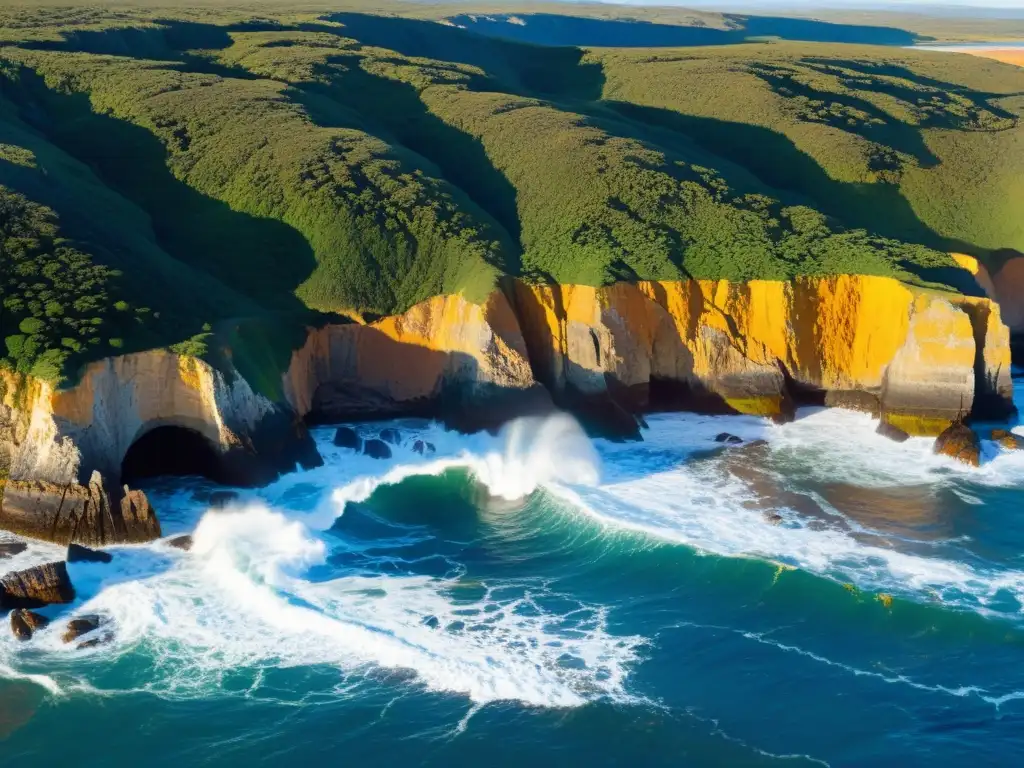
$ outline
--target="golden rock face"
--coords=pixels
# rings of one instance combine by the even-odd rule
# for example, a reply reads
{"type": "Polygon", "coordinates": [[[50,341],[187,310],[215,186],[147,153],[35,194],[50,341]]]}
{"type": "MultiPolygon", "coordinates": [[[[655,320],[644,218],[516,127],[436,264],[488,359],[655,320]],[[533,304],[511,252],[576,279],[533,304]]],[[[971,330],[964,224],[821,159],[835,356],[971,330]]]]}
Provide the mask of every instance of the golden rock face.
{"type": "Polygon", "coordinates": [[[1024,256],[1018,255],[1009,257],[993,271],[988,269],[975,258],[965,254],[952,253],[952,257],[964,269],[971,273],[986,296],[1000,305],[1003,322],[1014,332],[1024,331],[1024,256]]]}
{"type": "Polygon", "coordinates": [[[723,405],[737,412],[781,416],[787,406],[788,382],[825,395],[849,393],[874,398],[888,419],[903,418],[912,433],[933,433],[947,427],[961,409],[969,410],[974,400],[976,354],[980,351],[986,387],[1005,396],[1009,389],[1009,340],[997,307],[989,301],[910,287],[890,278],[846,275],[827,278],[735,283],[721,281],[621,284],[599,289],[570,286],[516,286],[517,305],[536,371],[556,391],[596,392],[606,380],[633,391],[663,380],[716,395],[723,405]]]}

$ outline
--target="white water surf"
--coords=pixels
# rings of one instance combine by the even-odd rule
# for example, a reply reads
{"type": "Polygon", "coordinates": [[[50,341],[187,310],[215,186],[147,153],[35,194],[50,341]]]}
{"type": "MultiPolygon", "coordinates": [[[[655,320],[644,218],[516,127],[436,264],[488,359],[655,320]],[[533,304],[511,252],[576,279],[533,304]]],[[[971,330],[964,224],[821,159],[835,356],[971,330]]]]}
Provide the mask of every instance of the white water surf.
{"type": "MultiPolygon", "coordinates": [[[[336,669],[338,679],[330,695],[348,696],[382,669],[407,675],[412,686],[462,695],[477,704],[510,699],[537,706],[568,707],[598,698],[629,701],[627,679],[647,639],[610,633],[608,606],[586,604],[530,580],[466,585],[458,568],[442,577],[335,572],[330,553],[357,546],[371,563],[374,548],[325,533],[349,503],[367,500],[376,488],[416,475],[437,475],[453,468],[467,469],[495,499],[515,500],[542,488],[565,503],[557,513],[571,519],[584,515],[613,531],[681,543],[709,554],[780,561],[867,589],[892,592],[985,612],[1008,592],[1024,606],[1024,572],[906,551],[892,538],[873,532],[820,499],[811,499],[824,514],[812,517],[785,505],[769,507],[784,518],[781,526],[764,521],[765,498],[749,480],[731,473],[714,435],[724,430],[748,440],[764,439],[770,479],[783,487],[793,478],[825,483],[834,479],[864,488],[945,487],[971,498],[970,486],[1017,486],[1024,483],[1024,457],[986,444],[986,465],[975,471],[932,454],[928,439],[897,445],[874,434],[875,422],[861,414],[833,410],[807,413],[795,423],[778,427],[756,417],[652,416],[643,443],[590,442],[570,417],[513,422],[500,436],[461,436],[424,423],[400,423],[404,441],[389,461],[372,460],[329,443],[333,430],[317,431],[325,467],[286,476],[268,488],[243,493],[234,508],[209,511],[182,489],[154,497],[168,534],[195,529],[195,547],[186,555],[162,544],[114,548],[114,564],[70,567],[81,598],[72,610],[112,617],[115,643],[83,652],[59,643],[60,622],[24,645],[0,632],[0,677],[28,677],[53,690],[105,690],[82,659],[96,658],[98,666],[139,651],[154,658],[153,670],[136,688],[167,697],[211,696],[223,691],[258,696],[264,671],[300,667],[336,669]],[[434,442],[438,453],[424,459],[411,451],[415,439],[434,442]],[[249,688],[232,683],[240,670],[248,670],[249,688]],[[556,613],[549,607],[556,596],[569,607],[556,613]]],[[[54,559],[63,553],[49,545],[33,544],[26,552],[0,565],[6,571],[54,559]]],[[[360,430],[373,435],[384,425],[361,425],[360,430]]]]}

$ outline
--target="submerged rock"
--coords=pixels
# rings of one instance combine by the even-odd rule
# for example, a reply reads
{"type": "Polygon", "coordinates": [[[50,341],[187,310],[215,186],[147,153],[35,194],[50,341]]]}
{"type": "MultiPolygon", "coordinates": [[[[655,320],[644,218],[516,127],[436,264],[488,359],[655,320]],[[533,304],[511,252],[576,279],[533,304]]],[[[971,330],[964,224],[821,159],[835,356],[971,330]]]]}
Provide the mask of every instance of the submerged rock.
{"type": "Polygon", "coordinates": [[[352,427],[339,427],[336,431],[332,442],[335,446],[355,450],[361,450],[363,441],[352,427]]]}
{"type": "Polygon", "coordinates": [[[185,534],[170,539],[166,542],[170,546],[185,551],[191,551],[193,544],[193,536],[189,534],[185,534]]]}
{"type": "Polygon", "coordinates": [[[90,562],[109,563],[113,560],[113,556],[109,553],[104,551],[95,550],[76,544],[71,543],[68,548],[66,558],[66,562],[90,562]]]}
{"type": "Polygon", "coordinates": [[[37,613],[24,609],[18,609],[11,612],[10,619],[12,633],[20,640],[25,641],[30,640],[35,631],[43,628],[48,625],[49,620],[37,613]]]}
{"type": "Polygon", "coordinates": [[[743,443],[743,440],[739,437],[729,433],[721,432],[715,438],[715,442],[722,443],[728,445],[735,445],[743,443]]]}
{"type": "Polygon", "coordinates": [[[75,592],[67,572],[66,564],[62,561],[38,566],[20,571],[9,573],[0,580],[0,610],[19,608],[34,608],[56,603],[70,603],[75,597],[75,592]]]}
{"type": "Polygon", "coordinates": [[[62,641],[67,644],[75,641],[80,637],[100,628],[106,621],[105,617],[95,614],[90,614],[77,617],[72,619],[67,623],[65,631],[62,636],[62,641]]]}
{"type": "Polygon", "coordinates": [[[876,429],[876,433],[898,443],[902,443],[909,439],[910,435],[905,431],[894,425],[882,420],[876,429]]]}
{"type": "Polygon", "coordinates": [[[396,428],[387,428],[382,430],[379,435],[380,439],[387,443],[394,445],[400,445],[401,441],[401,433],[396,428]]]}
{"type": "Polygon", "coordinates": [[[8,558],[24,552],[27,548],[27,544],[23,542],[0,542],[0,559],[8,558]]]}
{"type": "Polygon", "coordinates": [[[436,448],[432,443],[422,440],[416,440],[413,445],[413,451],[418,454],[423,455],[433,454],[436,453],[436,448]]]}
{"type": "Polygon", "coordinates": [[[363,446],[363,453],[368,456],[375,459],[388,459],[392,457],[392,452],[389,446],[383,441],[379,439],[368,439],[363,446]]]}
{"type": "Polygon", "coordinates": [[[1003,429],[994,429],[991,433],[991,440],[996,442],[1005,449],[1013,451],[1020,450],[1024,450],[1024,439],[1013,433],[1003,429]]]}
{"type": "Polygon", "coordinates": [[[83,650],[110,643],[113,641],[114,637],[113,633],[108,632],[97,637],[81,642],[76,646],[76,650],[83,650]]]}
{"type": "Polygon", "coordinates": [[[948,456],[975,467],[980,466],[980,441],[978,435],[969,427],[959,420],[946,429],[937,437],[933,449],[934,453],[948,456]]]}
{"type": "Polygon", "coordinates": [[[777,513],[771,512],[765,512],[763,516],[765,521],[772,525],[780,525],[783,521],[783,517],[777,513]]]}

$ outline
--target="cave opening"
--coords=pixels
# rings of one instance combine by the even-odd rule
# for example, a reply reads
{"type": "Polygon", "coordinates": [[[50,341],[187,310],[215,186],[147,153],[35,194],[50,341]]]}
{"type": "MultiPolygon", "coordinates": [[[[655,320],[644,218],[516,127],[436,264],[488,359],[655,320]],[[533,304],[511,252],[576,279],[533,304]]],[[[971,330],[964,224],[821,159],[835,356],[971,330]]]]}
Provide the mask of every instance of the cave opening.
{"type": "Polygon", "coordinates": [[[220,483],[223,474],[222,459],[210,441],[193,429],[176,426],[162,426],[149,431],[133,443],[122,460],[121,471],[121,482],[130,485],[140,480],[162,476],[202,476],[220,483]]]}

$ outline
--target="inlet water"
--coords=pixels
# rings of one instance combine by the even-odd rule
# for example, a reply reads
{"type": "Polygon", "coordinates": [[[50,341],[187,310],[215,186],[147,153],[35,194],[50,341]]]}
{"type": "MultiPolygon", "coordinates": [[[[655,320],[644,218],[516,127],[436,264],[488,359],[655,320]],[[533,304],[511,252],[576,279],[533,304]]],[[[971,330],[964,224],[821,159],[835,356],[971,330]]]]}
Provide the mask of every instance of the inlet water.
{"type": "MultiPolygon", "coordinates": [[[[353,426],[367,437],[393,426],[403,435],[392,459],[379,462],[331,445],[332,429],[316,432],[326,465],[238,495],[226,508],[210,509],[211,484],[192,478],[157,479],[146,488],[168,534],[195,532],[190,553],[165,544],[111,548],[113,563],[69,565],[79,596],[75,605],[44,610],[55,622],[25,644],[0,631],[0,766],[55,765],[151,766],[349,763],[377,765],[963,765],[1017,765],[1024,746],[1024,456],[985,442],[983,466],[977,471],[933,455],[929,439],[896,444],[876,435],[870,416],[837,410],[804,410],[794,423],[778,427],[758,418],[674,414],[651,417],[643,444],[590,441],[569,416],[513,422],[499,436],[459,436],[422,420],[353,426]],[[115,641],[83,651],[61,643],[62,621],[77,613],[105,614],[115,641]],[[737,447],[715,442],[721,431],[743,438],[737,447]],[[422,457],[411,449],[419,439],[437,450],[422,457]]],[[[0,562],[5,572],[63,556],[57,547],[31,542],[25,551],[0,562]]]]}

